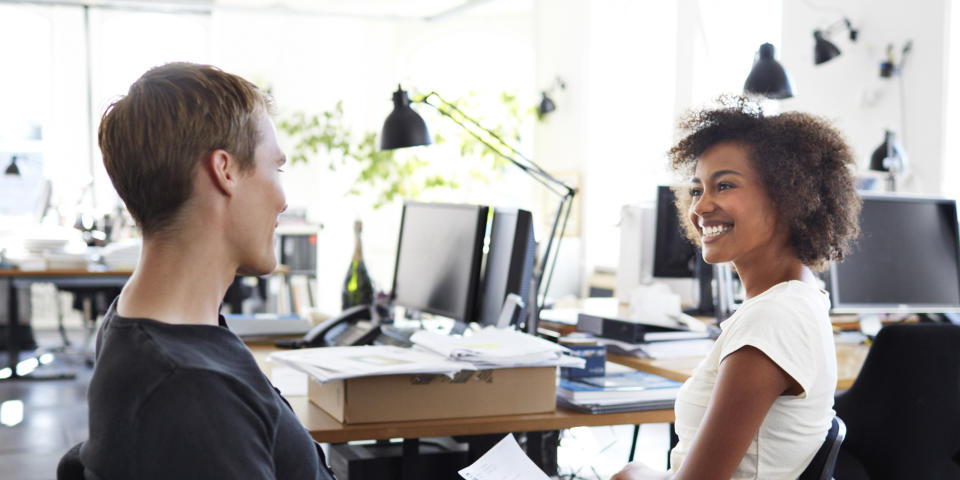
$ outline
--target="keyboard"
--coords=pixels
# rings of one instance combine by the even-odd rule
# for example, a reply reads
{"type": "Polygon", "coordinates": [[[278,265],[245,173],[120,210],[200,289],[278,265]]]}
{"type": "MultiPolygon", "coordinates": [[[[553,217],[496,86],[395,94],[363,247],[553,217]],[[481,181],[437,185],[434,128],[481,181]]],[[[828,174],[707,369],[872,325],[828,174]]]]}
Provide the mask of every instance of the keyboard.
{"type": "Polygon", "coordinates": [[[390,345],[407,348],[412,347],[413,343],[411,342],[410,337],[421,328],[400,328],[390,325],[382,325],[380,335],[374,340],[374,344],[379,345],[390,345]]]}
{"type": "Polygon", "coordinates": [[[259,314],[250,315],[228,314],[223,316],[229,329],[239,337],[302,335],[310,331],[313,326],[309,319],[293,315],[259,314]]]}

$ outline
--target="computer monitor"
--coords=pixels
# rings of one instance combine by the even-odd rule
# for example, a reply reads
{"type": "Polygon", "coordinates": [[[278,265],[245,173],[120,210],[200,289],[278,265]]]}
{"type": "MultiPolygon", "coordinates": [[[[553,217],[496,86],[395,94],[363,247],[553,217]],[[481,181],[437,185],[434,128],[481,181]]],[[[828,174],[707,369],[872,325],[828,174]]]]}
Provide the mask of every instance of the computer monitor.
{"type": "MultiPolygon", "coordinates": [[[[483,326],[496,325],[507,295],[512,293],[517,295],[526,303],[529,297],[536,248],[531,212],[514,208],[494,208],[489,244],[485,262],[478,321],[483,326]]],[[[526,305],[518,311],[517,320],[525,319],[527,310],[526,305]]]]}
{"type": "Polygon", "coordinates": [[[629,303],[631,293],[637,286],[656,282],[665,284],[675,293],[680,295],[682,304],[689,306],[697,305],[701,298],[712,304],[712,291],[707,299],[700,291],[697,275],[699,266],[706,266],[703,270],[712,272],[710,266],[705,264],[696,249],[685,237],[676,211],[674,194],[668,186],[658,186],[656,203],[623,206],[621,214],[620,256],[617,273],[616,297],[620,303],[629,303]]]}
{"type": "Polygon", "coordinates": [[[472,205],[406,202],[403,209],[391,298],[395,303],[409,310],[429,313],[446,317],[465,323],[475,321],[477,296],[480,277],[482,254],[488,211],[488,207],[472,205]]]}
{"type": "Polygon", "coordinates": [[[960,247],[956,201],[951,199],[870,194],[862,193],[863,206],[860,217],[860,235],[852,252],[841,262],[832,264],[825,279],[832,302],[832,310],[837,313],[935,313],[960,312],[960,247]]]}
{"type": "Polygon", "coordinates": [[[697,249],[684,234],[675,204],[676,196],[668,186],[658,186],[657,193],[656,218],[653,264],[653,276],[663,278],[690,278],[695,276],[695,267],[698,255],[697,249]]]}

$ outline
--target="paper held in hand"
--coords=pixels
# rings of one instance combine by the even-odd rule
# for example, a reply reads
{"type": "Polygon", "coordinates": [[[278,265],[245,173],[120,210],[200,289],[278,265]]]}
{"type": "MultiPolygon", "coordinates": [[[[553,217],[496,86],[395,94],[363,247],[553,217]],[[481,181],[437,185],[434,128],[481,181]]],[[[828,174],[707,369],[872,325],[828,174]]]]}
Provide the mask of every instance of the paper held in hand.
{"type": "Polygon", "coordinates": [[[508,434],[499,442],[478,459],[475,463],[459,471],[460,476],[467,480],[549,480],[548,476],[536,466],[533,462],[521,449],[512,434],[508,434]]]}

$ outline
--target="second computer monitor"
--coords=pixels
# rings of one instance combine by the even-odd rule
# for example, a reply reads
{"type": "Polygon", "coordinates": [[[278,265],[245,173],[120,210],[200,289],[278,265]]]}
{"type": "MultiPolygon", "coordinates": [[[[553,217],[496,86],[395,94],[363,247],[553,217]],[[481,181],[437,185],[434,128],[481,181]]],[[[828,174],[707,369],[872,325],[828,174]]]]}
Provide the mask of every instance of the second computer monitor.
{"type": "Polygon", "coordinates": [[[653,277],[666,278],[689,278],[695,276],[695,269],[698,253],[696,248],[685,235],[676,208],[676,197],[669,186],[659,186],[657,194],[656,227],[655,234],[653,264],[653,277]]]}
{"type": "Polygon", "coordinates": [[[475,321],[477,296],[480,277],[483,241],[485,234],[488,211],[486,206],[432,203],[406,202],[403,208],[392,295],[394,302],[408,309],[448,317],[463,323],[475,321]]]}
{"type": "Polygon", "coordinates": [[[939,313],[960,311],[960,238],[958,228],[956,201],[947,199],[864,194],[860,222],[860,235],[853,250],[842,262],[833,264],[826,278],[831,295],[833,310],[838,313],[939,313]]]}
{"type": "MultiPolygon", "coordinates": [[[[483,326],[496,325],[507,295],[512,293],[517,295],[526,303],[530,297],[530,288],[534,262],[536,245],[534,239],[532,219],[531,213],[522,209],[495,208],[492,222],[489,247],[486,257],[478,320],[483,326]]],[[[526,319],[527,308],[521,308],[517,319],[526,319]]]]}

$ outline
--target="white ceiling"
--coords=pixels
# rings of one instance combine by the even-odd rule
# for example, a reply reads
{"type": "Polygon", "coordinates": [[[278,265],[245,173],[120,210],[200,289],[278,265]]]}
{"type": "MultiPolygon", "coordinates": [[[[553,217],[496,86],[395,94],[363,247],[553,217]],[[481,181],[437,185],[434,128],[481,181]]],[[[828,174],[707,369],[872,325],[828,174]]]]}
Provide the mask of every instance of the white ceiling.
{"type": "Polygon", "coordinates": [[[97,8],[174,11],[207,11],[218,9],[283,12],[393,20],[427,21],[438,20],[459,15],[477,15],[530,13],[532,0],[0,0],[0,3],[32,3],[36,4],[89,6],[97,8]]]}

